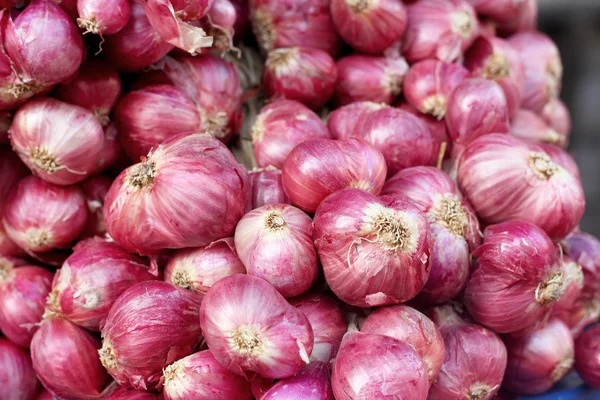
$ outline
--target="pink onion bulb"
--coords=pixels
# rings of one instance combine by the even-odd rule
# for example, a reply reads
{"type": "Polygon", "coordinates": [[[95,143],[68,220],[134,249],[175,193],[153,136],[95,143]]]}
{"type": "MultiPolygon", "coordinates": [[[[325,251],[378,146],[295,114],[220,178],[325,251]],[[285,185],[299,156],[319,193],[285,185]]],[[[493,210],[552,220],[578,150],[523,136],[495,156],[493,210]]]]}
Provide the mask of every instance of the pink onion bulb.
{"type": "Polygon", "coordinates": [[[164,272],[165,281],[169,282],[176,286],[190,291],[200,296],[204,296],[209,289],[219,280],[230,275],[247,273],[244,265],[240,260],[235,249],[233,238],[224,238],[216,241],[205,247],[179,250],[175,252],[168,262],[164,272]]]}
{"type": "Polygon", "coordinates": [[[3,224],[0,224],[0,257],[21,257],[26,255],[25,251],[11,240],[9,236],[7,235],[3,224]]]}
{"type": "Polygon", "coordinates": [[[2,178],[0,181],[0,219],[3,213],[4,208],[10,194],[14,189],[20,180],[28,174],[29,172],[27,168],[20,160],[16,153],[12,151],[8,146],[0,146],[0,175],[2,178]]]}
{"type": "Polygon", "coordinates": [[[57,397],[68,399],[99,399],[109,377],[99,360],[98,351],[101,342],[91,333],[65,319],[58,317],[51,317],[44,320],[34,336],[31,345],[31,355],[33,362],[33,367],[44,387],[57,397]]]}
{"type": "Polygon", "coordinates": [[[473,254],[475,261],[464,295],[464,302],[471,316],[479,323],[499,333],[511,333],[530,328],[548,316],[554,303],[560,298],[564,289],[564,274],[560,264],[555,263],[555,247],[550,238],[537,226],[525,221],[510,221],[487,227],[484,234],[484,243],[473,254]]]}
{"type": "Polygon", "coordinates": [[[468,70],[457,64],[450,64],[435,60],[426,60],[412,65],[405,77],[403,91],[404,95],[409,103],[423,113],[430,115],[440,120],[444,118],[446,114],[448,106],[448,101],[452,93],[469,74],[468,70]]]}
{"type": "Polygon", "coordinates": [[[436,381],[431,387],[428,399],[433,400],[459,399],[464,400],[491,400],[499,389],[502,381],[507,363],[507,350],[501,339],[492,332],[478,325],[456,324],[442,330],[445,348],[445,359],[436,381]]]}
{"type": "Polygon", "coordinates": [[[250,183],[252,191],[251,196],[251,206],[253,210],[268,204],[289,204],[290,202],[284,190],[282,180],[282,171],[277,168],[269,165],[268,167],[254,170],[249,172],[250,183]]]}
{"type": "Polygon", "coordinates": [[[387,108],[387,105],[368,101],[363,101],[350,104],[339,108],[330,113],[327,122],[327,126],[333,139],[346,138],[350,136],[360,137],[365,126],[369,120],[371,115],[380,110],[387,108]]]}
{"type": "Polygon", "coordinates": [[[572,123],[571,122],[571,117],[568,108],[560,99],[556,98],[551,100],[545,105],[541,115],[550,128],[556,131],[560,135],[566,138],[567,143],[571,132],[572,123]]]}
{"type": "Polygon", "coordinates": [[[350,45],[359,53],[380,54],[395,43],[400,40],[406,29],[407,23],[407,13],[402,1],[394,0],[365,1],[360,0],[331,0],[331,15],[336,28],[343,40],[350,45]]]}
{"type": "Polygon", "coordinates": [[[282,179],[285,192],[292,203],[307,212],[315,212],[324,199],[331,194],[341,189],[348,188],[358,188],[377,196],[383,187],[387,172],[386,163],[383,155],[374,147],[362,140],[352,139],[339,140],[319,139],[304,141],[292,150],[284,165],[282,179]]]}
{"type": "Polygon", "coordinates": [[[205,400],[252,400],[253,398],[248,381],[224,368],[214,357],[208,349],[186,357],[171,364],[164,371],[164,386],[163,391],[165,400],[182,400],[186,399],[205,400]]]}
{"type": "Polygon", "coordinates": [[[315,110],[322,108],[334,94],[337,77],[337,70],[334,59],[322,50],[308,48],[292,47],[293,48],[277,49],[269,52],[266,62],[263,77],[264,88],[267,96],[273,99],[284,98],[298,101],[315,110]]]}
{"type": "Polygon", "coordinates": [[[519,18],[525,4],[525,0],[469,0],[470,2],[478,13],[488,17],[500,21],[504,21],[519,18]]]}
{"type": "MultiPolygon", "coordinates": [[[[553,240],[560,240],[577,226],[583,214],[585,206],[585,200],[581,182],[559,163],[556,157],[546,153],[542,147],[532,143],[527,143],[509,135],[493,134],[483,136],[471,143],[463,153],[458,170],[458,182],[464,193],[483,222],[489,224],[515,219],[520,219],[532,222],[544,229],[553,240]]],[[[562,156],[568,158],[567,153],[562,156]]]]}
{"type": "Polygon", "coordinates": [[[14,118],[10,131],[12,145],[23,161],[36,175],[49,182],[59,185],[69,185],[83,180],[96,171],[97,160],[104,142],[104,133],[102,127],[94,115],[84,108],[49,98],[39,98],[31,101],[19,109],[14,118]]]}
{"type": "Polygon", "coordinates": [[[196,295],[165,282],[156,281],[140,282],[121,294],[110,309],[102,330],[102,347],[99,351],[101,362],[118,384],[131,386],[136,389],[151,390],[157,388],[162,375],[162,370],[174,361],[191,354],[201,340],[198,312],[202,299],[196,295]]]}
{"type": "Polygon", "coordinates": [[[584,276],[582,267],[567,256],[562,256],[559,262],[563,271],[564,277],[564,290],[559,300],[554,305],[552,315],[559,318],[563,315],[570,314],[574,307],[575,303],[581,294],[584,284],[584,276]]]}
{"type": "Polygon", "coordinates": [[[521,336],[510,336],[505,338],[508,355],[508,361],[505,378],[502,387],[513,393],[527,395],[540,394],[547,391],[570,371],[574,362],[574,342],[568,327],[560,320],[554,319],[547,323],[544,327],[521,336]]]}
{"type": "Polygon", "coordinates": [[[575,341],[575,368],[580,376],[588,385],[600,389],[600,325],[596,325],[585,332],[575,341]]]}
{"type": "Polygon", "coordinates": [[[477,217],[472,209],[463,198],[455,184],[448,175],[434,167],[413,167],[401,171],[386,182],[382,194],[389,195],[400,195],[408,197],[428,218],[433,242],[430,261],[431,271],[429,278],[418,298],[420,302],[432,304],[441,304],[459,295],[466,285],[471,267],[471,252],[475,250],[480,243],[479,228],[477,217]]]}
{"type": "Polygon", "coordinates": [[[271,165],[278,168],[282,168],[287,157],[296,146],[307,140],[320,138],[327,139],[331,137],[327,128],[318,115],[302,104],[296,101],[283,99],[274,101],[263,108],[258,115],[251,131],[254,154],[258,166],[263,168],[271,165]]]}
{"type": "Polygon", "coordinates": [[[405,59],[401,57],[378,57],[355,54],[344,57],[337,61],[338,78],[336,86],[335,101],[336,105],[345,105],[360,101],[370,101],[389,104],[401,93],[404,77],[409,69],[405,59]]]}
{"type": "Polygon", "coordinates": [[[247,173],[223,144],[209,135],[179,135],[170,139],[151,152],[146,160],[123,171],[115,181],[107,196],[104,210],[105,224],[109,235],[128,251],[144,255],[153,254],[163,249],[205,246],[218,239],[233,235],[237,223],[246,211],[248,191],[247,173]],[[193,212],[189,207],[199,207],[193,212]]]}
{"type": "Polygon", "coordinates": [[[29,252],[46,252],[54,249],[70,247],[73,240],[75,240],[84,229],[88,218],[88,210],[85,197],[81,189],[75,186],[55,186],[33,176],[22,179],[13,192],[5,207],[4,214],[4,227],[8,236],[20,247],[29,252]]]}
{"type": "Polygon", "coordinates": [[[333,396],[329,375],[329,365],[324,362],[314,361],[305,367],[295,376],[283,379],[274,384],[260,399],[263,400],[286,400],[293,399],[320,400],[335,400],[333,396]]]}
{"type": "Polygon", "coordinates": [[[538,24],[538,0],[524,0],[524,4],[521,9],[518,17],[497,23],[499,33],[504,36],[508,36],[517,32],[523,32],[536,31],[538,24]]]}
{"type": "Polygon", "coordinates": [[[0,337],[0,380],[4,392],[2,396],[3,400],[24,400],[33,399],[39,390],[39,383],[32,365],[32,361],[30,355],[24,350],[20,348],[8,340],[0,337]]]}
{"type": "Polygon", "coordinates": [[[87,33],[102,35],[112,35],[123,29],[128,23],[131,12],[130,0],[111,0],[108,4],[106,0],[77,0],[77,8],[79,17],[77,20],[79,27],[84,30],[84,34],[87,33]]]}
{"type": "MultiPolygon", "coordinates": [[[[143,391],[139,391],[125,387],[119,387],[118,389],[110,393],[108,396],[104,397],[105,400],[160,400],[164,398],[160,395],[143,391]]],[[[52,400],[51,398],[47,400],[52,400]]]]}
{"type": "Polygon", "coordinates": [[[254,372],[266,378],[284,378],[296,375],[309,361],[309,356],[313,347],[313,334],[308,320],[301,311],[291,306],[277,290],[263,279],[249,275],[234,275],[220,280],[211,288],[203,299],[200,311],[200,322],[204,336],[209,348],[217,360],[227,369],[239,375],[246,376],[254,372]]]}
{"type": "Polygon", "coordinates": [[[400,109],[410,113],[416,117],[427,125],[432,136],[440,143],[446,143],[446,155],[449,155],[451,153],[452,143],[449,138],[446,127],[446,124],[444,120],[439,120],[432,116],[421,113],[421,112],[409,103],[404,102],[397,106],[400,109]]]}
{"type": "Polygon", "coordinates": [[[430,319],[416,310],[410,307],[401,305],[377,309],[368,316],[362,325],[361,332],[369,334],[375,334],[388,336],[406,343],[413,347],[426,365],[430,384],[434,382],[441,368],[444,361],[444,345],[442,335],[430,319]]]}
{"type": "Polygon", "coordinates": [[[0,329],[4,336],[19,346],[28,348],[44,313],[46,298],[50,292],[53,277],[53,273],[43,268],[32,266],[21,266],[10,270],[0,269],[0,325],[0,329]]]}
{"type": "Polygon", "coordinates": [[[87,225],[83,233],[84,237],[92,237],[97,236],[102,237],[106,235],[106,229],[104,224],[103,209],[106,196],[112,184],[112,179],[101,175],[97,175],[89,178],[80,184],[86,198],[89,214],[87,225]]]}
{"type": "Polygon", "coordinates": [[[344,189],[336,192],[325,199],[318,209],[314,219],[314,240],[324,271],[327,282],[333,292],[346,303],[362,307],[382,306],[401,303],[409,300],[416,296],[422,289],[429,276],[430,233],[427,218],[408,199],[398,196],[389,196],[377,197],[358,189],[344,189]]]}
{"type": "Polygon", "coordinates": [[[403,54],[411,64],[429,58],[434,58],[446,62],[452,62],[459,58],[475,39],[478,32],[478,21],[474,8],[465,0],[419,0],[407,5],[408,23],[403,40],[403,54]]]}
{"type": "Polygon", "coordinates": [[[394,338],[377,334],[368,334],[357,332],[350,332],[345,336],[334,364],[331,380],[334,395],[336,400],[349,400],[361,398],[379,399],[384,398],[408,398],[416,400],[426,400],[429,384],[426,365],[414,349],[409,344],[394,338]]]}
{"type": "Polygon", "coordinates": [[[565,148],[567,137],[563,136],[548,126],[542,117],[535,113],[526,109],[522,109],[518,110],[511,122],[510,130],[510,134],[521,139],[538,143],[542,143],[553,144],[565,148]]]}

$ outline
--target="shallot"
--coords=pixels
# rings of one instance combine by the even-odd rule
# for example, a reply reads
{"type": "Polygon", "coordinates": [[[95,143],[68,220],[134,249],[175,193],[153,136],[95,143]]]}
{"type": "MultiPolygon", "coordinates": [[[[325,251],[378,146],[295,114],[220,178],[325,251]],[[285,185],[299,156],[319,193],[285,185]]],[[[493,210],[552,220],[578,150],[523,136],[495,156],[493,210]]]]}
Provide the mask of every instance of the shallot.
{"type": "Polygon", "coordinates": [[[520,109],[514,116],[511,122],[510,129],[510,134],[521,139],[527,140],[538,143],[546,143],[556,145],[561,147],[565,147],[567,138],[548,126],[544,120],[540,116],[533,112],[525,109],[520,109]]]}
{"type": "Polygon", "coordinates": [[[285,400],[294,399],[317,400],[334,400],[330,382],[329,366],[326,362],[314,361],[305,367],[295,376],[283,379],[274,384],[260,399],[263,400],[285,400]]]}
{"type": "Polygon", "coordinates": [[[560,135],[568,139],[571,131],[571,117],[568,108],[560,99],[556,98],[549,101],[544,107],[542,111],[542,117],[551,129],[555,131],[560,135]]]}
{"type": "Polygon", "coordinates": [[[89,33],[100,35],[112,35],[118,32],[127,25],[131,12],[130,0],[111,0],[108,2],[105,0],[77,0],[77,8],[79,17],[77,20],[79,27],[84,30],[84,34],[89,33]]]}
{"type": "Polygon", "coordinates": [[[103,210],[106,196],[112,184],[112,180],[106,176],[100,175],[95,175],[82,182],[80,186],[86,198],[89,214],[87,225],[83,233],[83,237],[93,237],[95,236],[102,237],[106,235],[106,230],[104,222],[103,210]]]}
{"type": "Polygon", "coordinates": [[[268,204],[289,204],[290,202],[284,190],[282,180],[282,171],[277,168],[269,165],[268,167],[254,170],[249,172],[249,175],[251,187],[251,206],[253,210],[268,204]]]}
{"type": "Polygon", "coordinates": [[[4,338],[0,338],[0,384],[3,391],[2,400],[26,400],[33,399],[39,390],[39,383],[32,365],[32,361],[30,355],[24,350],[4,338]]]}
{"type": "Polygon", "coordinates": [[[596,388],[600,388],[600,325],[596,325],[585,332],[575,341],[575,368],[584,381],[589,385],[596,388]]]}

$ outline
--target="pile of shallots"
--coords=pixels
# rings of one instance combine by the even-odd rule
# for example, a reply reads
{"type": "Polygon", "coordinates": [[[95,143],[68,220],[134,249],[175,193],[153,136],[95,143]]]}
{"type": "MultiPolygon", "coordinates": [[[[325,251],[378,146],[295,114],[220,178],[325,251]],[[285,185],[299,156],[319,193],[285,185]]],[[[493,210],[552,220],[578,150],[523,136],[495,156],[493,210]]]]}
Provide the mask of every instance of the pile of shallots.
{"type": "Polygon", "coordinates": [[[536,30],[537,0],[3,0],[0,21],[0,398],[12,400],[58,399],[271,400],[488,400],[543,393],[575,368],[586,384],[600,388],[600,325],[593,326],[600,317],[600,240],[578,229],[586,205],[578,168],[566,148],[571,128],[569,112],[559,98],[563,65],[555,43],[536,30]]]}

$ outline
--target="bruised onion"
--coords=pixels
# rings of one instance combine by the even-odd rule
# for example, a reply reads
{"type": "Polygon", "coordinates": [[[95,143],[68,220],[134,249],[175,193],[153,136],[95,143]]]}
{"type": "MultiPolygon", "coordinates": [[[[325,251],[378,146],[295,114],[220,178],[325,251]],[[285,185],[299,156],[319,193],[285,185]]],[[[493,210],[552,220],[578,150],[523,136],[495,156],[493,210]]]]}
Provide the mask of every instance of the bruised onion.
{"type": "Polygon", "coordinates": [[[254,170],[249,172],[250,183],[252,192],[251,195],[251,206],[253,210],[268,204],[289,204],[290,202],[284,190],[282,180],[282,171],[275,167],[271,166],[268,167],[254,170]]]}
{"type": "Polygon", "coordinates": [[[552,144],[563,147],[565,146],[567,138],[561,135],[553,129],[549,127],[541,117],[535,113],[525,109],[520,109],[515,115],[511,122],[510,131],[511,135],[526,140],[538,143],[545,143],[552,144]]]}
{"type": "Polygon", "coordinates": [[[599,341],[600,337],[600,325],[596,325],[585,332],[575,341],[575,368],[580,376],[588,385],[596,388],[600,388],[600,345],[599,341]]]}
{"type": "Polygon", "coordinates": [[[564,142],[567,142],[571,131],[571,117],[568,108],[560,99],[556,98],[549,101],[544,107],[542,111],[542,117],[551,129],[555,131],[560,135],[568,139],[564,142]]]}
{"type": "Polygon", "coordinates": [[[4,392],[2,396],[3,400],[28,400],[34,398],[39,389],[39,383],[32,365],[32,361],[30,356],[25,350],[21,349],[8,340],[0,337],[0,382],[4,392]]]}
{"type": "Polygon", "coordinates": [[[111,0],[108,4],[106,0],[77,0],[77,8],[79,17],[77,20],[79,27],[84,30],[84,33],[91,33],[101,35],[113,35],[125,27],[128,23],[131,11],[130,0],[111,0]]]}
{"type": "Polygon", "coordinates": [[[97,175],[87,179],[81,183],[81,188],[85,195],[89,212],[89,216],[86,227],[84,231],[84,236],[89,237],[97,236],[101,237],[106,235],[106,231],[104,223],[103,210],[106,196],[112,184],[112,180],[105,176],[97,175]]]}
{"type": "Polygon", "coordinates": [[[263,400],[285,400],[299,398],[310,400],[334,400],[329,377],[329,365],[324,362],[314,361],[305,367],[295,376],[283,379],[274,384],[260,399],[263,400]]]}

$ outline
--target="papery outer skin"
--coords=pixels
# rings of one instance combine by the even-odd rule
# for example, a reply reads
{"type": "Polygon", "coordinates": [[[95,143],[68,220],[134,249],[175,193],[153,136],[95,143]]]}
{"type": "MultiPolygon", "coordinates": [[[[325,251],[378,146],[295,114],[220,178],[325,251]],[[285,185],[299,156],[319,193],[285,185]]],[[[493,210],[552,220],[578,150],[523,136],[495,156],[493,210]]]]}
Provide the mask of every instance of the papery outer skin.
{"type": "Polygon", "coordinates": [[[572,125],[570,113],[564,102],[557,98],[550,100],[544,107],[542,111],[542,117],[548,125],[551,128],[566,138],[565,142],[563,145],[564,148],[568,143],[572,125]]]}
{"type": "Polygon", "coordinates": [[[340,52],[341,42],[332,20],[329,0],[249,0],[251,7],[252,28],[262,51],[266,54],[273,49],[295,47],[294,46],[315,48],[325,51],[332,56],[336,56],[340,52]]]}
{"type": "Polygon", "coordinates": [[[374,334],[366,334],[358,332],[350,332],[345,336],[334,364],[331,381],[334,394],[336,400],[368,399],[385,398],[408,398],[416,400],[426,400],[429,385],[426,365],[412,347],[404,342],[390,337],[374,334]]]}
{"type": "Polygon", "coordinates": [[[406,6],[408,18],[408,24],[403,39],[403,54],[411,64],[428,58],[436,58],[441,61],[452,62],[459,58],[475,39],[478,31],[478,22],[475,11],[466,0],[419,0],[406,6]],[[455,23],[457,28],[465,28],[463,32],[454,30],[455,23]]]}
{"type": "Polygon", "coordinates": [[[567,152],[561,148],[552,144],[542,143],[537,144],[545,151],[552,160],[558,164],[570,173],[574,177],[578,180],[582,180],[581,179],[579,168],[574,158],[567,152]]]}
{"type": "Polygon", "coordinates": [[[380,110],[388,107],[388,105],[367,101],[350,104],[339,108],[330,113],[327,123],[328,128],[332,138],[335,139],[346,138],[350,136],[360,136],[366,123],[372,114],[380,110]]]}
{"type": "Polygon", "coordinates": [[[329,377],[329,366],[326,362],[313,361],[299,372],[296,376],[280,380],[268,391],[264,395],[260,400],[283,400],[294,399],[317,400],[334,400],[329,377]]]}
{"type": "Polygon", "coordinates": [[[249,382],[244,378],[227,370],[217,361],[209,350],[204,350],[179,360],[167,367],[164,374],[165,382],[163,390],[165,400],[184,400],[188,399],[201,400],[253,400],[249,382]]]}
{"type": "Polygon", "coordinates": [[[1,219],[5,205],[11,192],[13,191],[17,184],[23,177],[27,176],[29,172],[27,168],[21,161],[15,152],[14,152],[7,146],[0,146],[0,175],[2,178],[0,181],[0,219],[1,219]]]}
{"type": "Polygon", "coordinates": [[[104,140],[104,133],[102,127],[94,115],[89,111],[81,107],[69,104],[50,98],[32,99],[16,113],[10,131],[11,143],[14,150],[21,158],[24,163],[38,176],[51,183],[59,185],[69,185],[82,181],[88,176],[95,172],[96,165],[104,140]],[[49,156],[51,160],[44,159],[49,156]],[[42,152],[40,156],[37,152],[42,152]]]}
{"type": "Polygon", "coordinates": [[[515,115],[511,122],[510,130],[510,134],[523,140],[530,141],[536,143],[543,143],[555,145],[561,147],[565,147],[567,137],[560,134],[548,126],[542,117],[535,113],[529,110],[521,109],[515,115]]]}
{"type": "Polygon", "coordinates": [[[125,387],[121,387],[111,393],[103,399],[107,400],[159,400],[163,398],[162,395],[160,395],[143,391],[139,391],[125,387]]]}
{"type": "Polygon", "coordinates": [[[50,271],[39,267],[26,265],[15,268],[7,272],[0,280],[0,329],[5,336],[14,343],[25,348],[29,348],[32,337],[39,327],[35,326],[42,320],[47,296],[50,291],[53,275],[50,271]]]}
{"type": "Polygon", "coordinates": [[[403,102],[397,107],[400,109],[410,113],[418,118],[428,126],[430,132],[435,139],[440,143],[446,143],[446,157],[451,153],[452,143],[448,135],[446,127],[445,121],[437,119],[429,115],[424,114],[407,102],[403,102]]]}
{"type": "Polygon", "coordinates": [[[444,304],[431,307],[425,310],[426,316],[432,320],[437,328],[441,331],[443,331],[458,325],[475,325],[475,323],[471,317],[466,313],[463,304],[455,301],[451,301],[444,304]]]}
{"type": "Polygon", "coordinates": [[[99,352],[104,366],[119,385],[130,386],[139,390],[156,390],[164,368],[171,363],[192,353],[201,340],[201,334],[198,318],[198,311],[203,298],[165,282],[156,281],[140,282],[121,294],[111,308],[102,329],[103,344],[99,352]]]}
{"type": "Polygon", "coordinates": [[[72,322],[80,326],[93,331],[100,331],[101,322],[106,318],[112,305],[125,290],[139,282],[158,279],[149,272],[148,261],[128,253],[114,243],[95,238],[80,242],[74,247],[74,251],[57,272],[52,285],[52,293],[49,299],[48,309],[68,319],[72,322]]]}
{"type": "Polygon", "coordinates": [[[30,400],[34,398],[40,387],[35,373],[29,353],[4,338],[0,338],[0,384],[3,389],[2,400],[30,400]]]}
{"type": "Polygon", "coordinates": [[[31,345],[31,354],[35,371],[45,388],[52,392],[55,396],[69,400],[90,399],[90,400],[99,398],[109,378],[99,359],[97,351],[100,346],[100,341],[91,333],[65,319],[52,317],[44,320],[33,338],[31,345]]]}
{"type": "Polygon", "coordinates": [[[389,104],[400,94],[404,78],[409,68],[404,57],[379,57],[354,54],[340,59],[336,63],[338,74],[335,97],[335,104],[340,106],[350,104],[359,101],[370,101],[389,104]]]}
{"type": "Polygon", "coordinates": [[[79,17],[77,21],[80,27],[86,32],[102,35],[112,35],[118,32],[127,25],[131,12],[131,8],[130,1],[126,0],[112,0],[107,2],[106,0],[77,0],[77,8],[79,17]]]}
{"type": "Polygon", "coordinates": [[[582,379],[590,386],[596,388],[600,388],[600,325],[596,325],[585,332],[575,341],[575,368],[582,379]]]}
{"type": "Polygon", "coordinates": [[[577,226],[584,212],[585,200],[581,182],[558,162],[551,161],[558,158],[545,153],[543,148],[535,144],[524,142],[510,135],[493,134],[480,137],[469,145],[462,155],[458,169],[458,181],[463,193],[473,206],[483,223],[490,224],[516,219],[522,219],[535,223],[547,232],[552,239],[559,240],[563,238],[577,226]],[[547,157],[546,161],[542,160],[542,168],[552,168],[549,175],[538,176],[538,167],[534,167],[535,157],[547,157]]]}
{"type": "Polygon", "coordinates": [[[396,42],[400,40],[406,29],[407,23],[407,13],[402,1],[394,0],[380,0],[372,2],[364,2],[361,9],[360,2],[343,0],[331,0],[331,14],[334,24],[342,39],[360,53],[380,54],[396,42]]]}
{"type": "Polygon", "coordinates": [[[562,268],[564,275],[564,290],[559,300],[554,305],[552,315],[558,318],[564,314],[570,314],[574,306],[576,301],[581,294],[584,283],[584,277],[582,267],[567,256],[565,254],[557,261],[562,264],[562,268]]]}
{"type": "Polygon", "coordinates": [[[387,173],[386,160],[381,152],[375,147],[362,140],[356,139],[342,139],[338,140],[320,139],[304,141],[292,150],[284,164],[282,172],[282,181],[285,192],[292,203],[303,210],[309,212],[315,212],[325,198],[338,190],[346,188],[359,188],[374,195],[378,195],[383,187],[387,173]]]}
{"type": "Polygon", "coordinates": [[[521,336],[515,337],[510,336],[505,338],[508,354],[508,359],[503,388],[512,393],[530,395],[543,393],[547,391],[570,371],[573,364],[574,350],[574,342],[568,327],[561,321],[557,319],[552,319],[544,327],[521,336]]]}
{"type": "Polygon", "coordinates": [[[515,19],[513,18],[518,18],[523,9],[526,2],[525,0],[468,0],[473,6],[477,12],[488,17],[498,21],[505,21],[515,19]]]}
{"type": "Polygon", "coordinates": [[[429,256],[431,241],[427,218],[408,199],[396,195],[377,197],[358,189],[344,189],[336,192],[325,199],[318,209],[314,219],[314,242],[324,270],[327,283],[335,294],[346,303],[361,307],[381,306],[401,303],[410,300],[420,292],[428,278],[430,273],[429,256]],[[389,218],[396,223],[401,222],[407,236],[408,249],[394,250],[377,238],[374,225],[380,218],[389,218]]]}
{"type": "Polygon", "coordinates": [[[29,176],[21,180],[12,193],[5,207],[4,214],[4,228],[9,238],[19,246],[29,252],[46,252],[54,249],[70,247],[72,241],[76,239],[83,230],[87,222],[89,213],[83,192],[76,186],[59,186],[53,185],[33,176],[29,176]]]}
{"type": "Polygon", "coordinates": [[[282,180],[282,171],[276,167],[270,166],[268,167],[254,170],[249,172],[249,175],[251,187],[251,195],[250,197],[252,210],[268,204],[289,204],[290,202],[284,190],[282,180]]]}
{"type": "Polygon", "coordinates": [[[177,136],[168,140],[151,153],[145,163],[153,163],[155,172],[151,185],[140,189],[130,184],[130,175],[138,169],[151,164],[137,164],[123,171],[114,182],[106,198],[104,210],[105,225],[112,238],[127,250],[145,255],[153,254],[163,249],[205,246],[218,239],[232,235],[239,220],[245,213],[249,191],[247,173],[223,144],[211,136],[195,134],[177,136]],[[190,212],[190,204],[202,208],[202,213],[190,212]]]}
{"type": "Polygon", "coordinates": [[[308,357],[313,347],[313,333],[308,320],[301,311],[294,308],[271,285],[261,278],[248,275],[234,275],[222,279],[215,284],[204,297],[200,311],[200,322],[204,336],[209,348],[217,360],[227,369],[239,375],[249,377],[256,373],[267,378],[284,378],[296,375],[309,361],[308,357]],[[245,356],[235,349],[232,334],[243,327],[252,329],[260,342],[260,354],[253,356],[245,356]]]}
{"type": "Polygon", "coordinates": [[[186,21],[190,21],[197,20],[205,16],[214,2],[214,0],[171,0],[170,2],[175,10],[179,15],[182,20],[186,21]]]}
{"type": "Polygon", "coordinates": [[[538,32],[523,32],[515,35],[507,40],[521,55],[524,61],[525,71],[525,86],[522,107],[528,109],[537,113],[541,113],[545,105],[553,99],[559,96],[562,84],[563,68],[559,52],[557,47],[553,41],[546,35],[538,32]]]}
{"type": "MultiPolygon", "coordinates": [[[[538,286],[546,283],[557,274],[562,273],[561,266],[555,263],[556,258],[554,245],[551,240],[540,228],[526,221],[510,221],[490,226],[484,231],[484,243],[472,254],[475,260],[464,296],[464,302],[471,316],[479,323],[499,333],[512,333],[529,328],[548,317],[555,299],[544,303],[538,300],[538,286]]],[[[558,293],[552,293],[558,296],[562,293],[562,275],[558,293]]]]}
{"type": "Polygon", "coordinates": [[[435,60],[426,60],[412,65],[405,77],[403,89],[403,93],[409,103],[423,113],[427,114],[431,114],[439,120],[445,116],[448,100],[452,93],[461,82],[468,77],[469,73],[464,67],[457,64],[450,64],[435,60]],[[438,98],[440,109],[437,110],[428,103],[434,98],[438,98]]]}
{"type": "Polygon", "coordinates": [[[164,274],[165,281],[188,290],[200,296],[204,296],[213,284],[224,277],[236,274],[243,274],[247,272],[236,251],[233,238],[224,238],[216,241],[205,247],[199,248],[184,249],[176,251],[169,260],[165,269],[164,274]]]}
{"type": "Polygon", "coordinates": [[[121,99],[114,112],[114,117],[119,139],[126,153],[132,160],[137,161],[146,155],[167,139],[182,133],[200,133],[204,132],[205,127],[198,109],[194,102],[181,90],[171,85],[153,85],[142,89],[130,92],[121,99]]]}
{"type": "Polygon", "coordinates": [[[86,227],[83,233],[83,237],[92,237],[97,236],[102,237],[106,235],[106,229],[104,224],[103,209],[105,198],[112,184],[112,179],[106,176],[100,175],[95,175],[82,182],[80,186],[85,195],[89,212],[89,216],[86,227]]]}
{"type": "Polygon", "coordinates": [[[475,76],[481,77],[492,80],[499,84],[505,94],[510,116],[514,116],[521,104],[524,90],[525,78],[524,62],[520,55],[512,45],[505,40],[495,37],[486,37],[480,36],[473,44],[465,55],[464,66],[475,76]]]}
{"type": "Polygon", "coordinates": [[[428,400],[462,399],[467,400],[472,399],[491,400],[500,387],[507,363],[507,350],[501,339],[492,332],[478,325],[458,324],[442,329],[445,347],[445,359],[436,381],[430,389],[428,400]]]}
{"type": "Polygon", "coordinates": [[[368,316],[362,325],[361,332],[369,334],[377,334],[391,337],[411,345],[423,360],[427,369],[430,385],[434,382],[441,368],[444,361],[444,345],[442,335],[430,319],[416,310],[410,307],[402,305],[397,305],[378,309],[368,316]]]}
{"type": "Polygon", "coordinates": [[[295,47],[283,49],[277,49],[270,52],[267,58],[263,75],[264,90],[268,97],[272,99],[285,98],[298,101],[314,110],[322,108],[334,94],[337,77],[337,70],[335,62],[326,52],[317,49],[295,47]]]}
{"type": "Polygon", "coordinates": [[[130,18],[126,26],[115,35],[109,35],[105,38],[106,42],[103,51],[107,60],[119,71],[130,72],[138,71],[155,63],[173,49],[172,45],[164,41],[151,25],[144,11],[143,5],[132,1],[130,18]]]}
{"type": "Polygon", "coordinates": [[[239,258],[245,266],[248,274],[262,278],[271,284],[286,298],[297,296],[308,291],[315,281],[318,274],[318,260],[312,239],[313,233],[312,220],[308,215],[299,209],[290,205],[282,204],[264,206],[249,212],[238,223],[235,233],[235,245],[239,258]],[[269,217],[273,215],[283,219],[283,226],[270,226],[269,217]]]}
{"type": "Polygon", "coordinates": [[[325,139],[331,138],[327,128],[318,115],[301,103],[293,100],[279,99],[262,108],[252,128],[252,138],[254,154],[258,166],[264,168],[270,165],[282,169],[287,157],[296,146],[307,140],[320,138],[325,139]]]}

